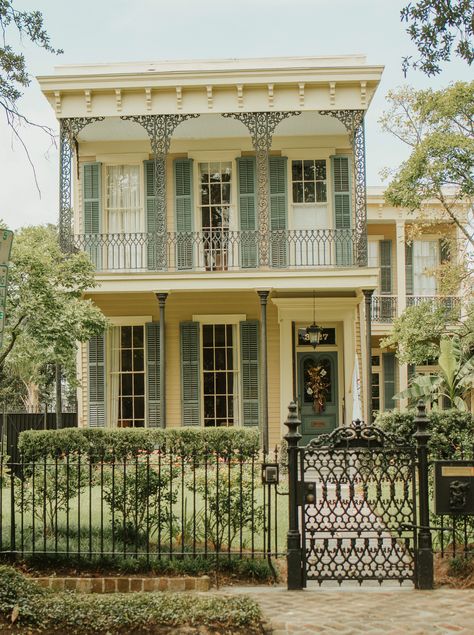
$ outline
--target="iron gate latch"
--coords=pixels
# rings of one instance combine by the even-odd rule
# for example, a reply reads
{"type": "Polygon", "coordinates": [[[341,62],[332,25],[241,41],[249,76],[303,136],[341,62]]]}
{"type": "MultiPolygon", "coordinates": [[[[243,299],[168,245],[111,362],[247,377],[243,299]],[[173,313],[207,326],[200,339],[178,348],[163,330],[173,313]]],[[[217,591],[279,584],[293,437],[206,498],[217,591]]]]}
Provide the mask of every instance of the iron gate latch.
{"type": "Polygon", "coordinates": [[[299,481],[297,491],[297,503],[299,506],[306,505],[316,505],[316,482],[303,482],[299,481]]]}

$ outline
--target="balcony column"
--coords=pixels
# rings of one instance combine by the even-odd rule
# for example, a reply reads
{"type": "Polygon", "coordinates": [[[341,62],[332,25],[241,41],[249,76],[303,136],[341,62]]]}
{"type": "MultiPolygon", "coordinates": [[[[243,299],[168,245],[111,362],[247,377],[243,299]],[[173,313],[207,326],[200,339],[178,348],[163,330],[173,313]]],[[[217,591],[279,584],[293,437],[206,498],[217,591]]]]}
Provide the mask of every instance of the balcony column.
{"type": "Polygon", "coordinates": [[[157,293],[156,296],[159,303],[159,321],[160,325],[159,336],[160,357],[159,366],[160,388],[160,423],[162,428],[166,428],[166,348],[165,325],[165,305],[168,294],[166,293],[157,293]]]}
{"type": "Polygon", "coordinates": [[[167,254],[167,214],[166,161],[173,132],[179,124],[188,119],[198,117],[198,114],[161,114],[159,115],[139,115],[121,116],[121,120],[129,120],[139,124],[145,129],[149,137],[154,161],[154,184],[155,230],[152,237],[148,236],[153,248],[154,255],[153,262],[155,270],[164,270],[168,269],[167,254]]]}
{"type": "Polygon", "coordinates": [[[76,117],[74,118],[64,118],[60,120],[59,159],[59,241],[62,252],[69,253],[73,250],[73,218],[72,195],[73,169],[73,154],[76,154],[76,166],[79,179],[78,152],[78,146],[77,137],[81,130],[87,125],[94,122],[103,120],[105,117],[76,117]]]}
{"type": "Polygon", "coordinates": [[[270,254],[270,233],[271,229],[269,197],[269,154],[275,129],[280,122],[287,117],[301,115],[299,111],[291,112],[271,112],[235,113],[224,113],[223,116],[241,121],[249,130],[256,155],[257,199],[259,242],[258,256],[259,266],[269,268],[271,259],[270,254]]]}
{"type": "Polygon", "coordinates": [[[367,397],[366,402],[366,421],[369,426],[372,421],[372,403],[371,398],[372,376],[371,353],[371,301],[373,293],[373,289],[365,289],[363,292],[365,300],[365,323],[366,345],[366,393],[367,397]]]}
{"type": "Polygon", "coordinates": [[[268,415],[268,374],[267,351],[267,303],[269,294],[268,290],[257,291],[260,299],[261,311],[261,367],[260,372],[262,389],[261,394],[261,414],[262,420],[261,435],[261,439],[264,452],[268,452],[269,444],[268,415]]]}
{"type": "MultiPolygon", "coordinates": [[[[405,233],[405,220],[396,220],[396,259],[397,281],[397,316],[399,316],[406,310],[406,261],[405,246],[406,242],[405,233]]],[[[404,390],[408,387],[408,366],[405,364],[398,364],[398,389],[400,392],[404,390]]],[[[398,405],[401,410],[405,409],[408,403],[406,399],[399,400],[398,405]]]]}
{"type": "Polygon", "coordinates": [[[367,208],[366,185],[366,171],[364,110],[324,110],[318,112],[321,115],[331,116],[338,119],[345,127],[349,134],[351,140],[353,151],[353,179],[354,219],[356,250],[356,258],[358,266],[367,266],[368,262],[367,231],[367,208]]]}

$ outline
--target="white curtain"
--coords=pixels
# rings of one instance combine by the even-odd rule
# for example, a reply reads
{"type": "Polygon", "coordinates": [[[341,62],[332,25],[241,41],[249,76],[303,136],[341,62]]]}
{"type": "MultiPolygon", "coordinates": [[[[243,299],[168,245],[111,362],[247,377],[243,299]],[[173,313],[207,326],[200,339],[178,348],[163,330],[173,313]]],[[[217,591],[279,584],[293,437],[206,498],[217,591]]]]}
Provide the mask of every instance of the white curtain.
{"type": "Polygon", "coordinates": [[[107,362],[108,376],[108,410],[109,414],[108,419],[108,425],[116,428],[118,420],[119,393],[120,371],[120,327],[115,326],[108,330],[107,362]]]}
{"type": "Polygon", "coordinates": [[[111,241],[108,252],[109,261],[108,266],[112,269],[131,269],[142,268],[143,264],[144,250],[140,237],[133,235],[144,231],[143,213],[140,200],[140,165],[118,165],[116,166],[107,166],[107,211],[108,233],[116,235],[108,239],[111,241]]]}
{"type": "Polygon", "coordinates": [[[433,241],[423,240],[423,241],[413,241],[413,287],[415,296],[432,296],[436,295],[436,279],[435,275],[427,273],[427,271],[433,270],[438,266],[439,262],[438,241],[433,241]]]}

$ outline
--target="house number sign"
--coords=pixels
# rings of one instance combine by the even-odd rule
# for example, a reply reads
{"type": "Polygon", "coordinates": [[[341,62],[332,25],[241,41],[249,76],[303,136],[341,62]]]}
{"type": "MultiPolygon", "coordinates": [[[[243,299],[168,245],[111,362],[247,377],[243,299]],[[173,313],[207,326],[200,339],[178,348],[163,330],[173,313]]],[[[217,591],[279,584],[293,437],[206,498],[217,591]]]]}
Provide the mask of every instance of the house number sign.
{"type": "MultiPolygon", "coordinates": [[[[336,345],[336,339],[335,328],[323,328],[322,331],[320,343],[319,345],[336,345]]],[[[310,345],[309,338],[305,328],[298,328],[298,345],[303,346],[310,345]]]]}

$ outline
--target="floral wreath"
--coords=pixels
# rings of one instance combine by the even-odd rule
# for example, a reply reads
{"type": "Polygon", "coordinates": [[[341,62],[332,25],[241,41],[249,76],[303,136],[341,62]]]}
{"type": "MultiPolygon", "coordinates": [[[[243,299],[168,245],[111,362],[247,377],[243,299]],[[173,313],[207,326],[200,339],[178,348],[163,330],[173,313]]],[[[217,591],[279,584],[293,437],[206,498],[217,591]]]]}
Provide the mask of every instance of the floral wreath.
{"type": "Polygon", "coordinates": [[[318,365],[319,366],[314,366],[306,370],[306,374],[307,378],[305,386],[306,393],[313,397],[313,409],[318,412],[324,411],[328,391],[330,384],[327,371],[322,366],[318,365]]]}

